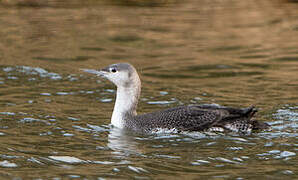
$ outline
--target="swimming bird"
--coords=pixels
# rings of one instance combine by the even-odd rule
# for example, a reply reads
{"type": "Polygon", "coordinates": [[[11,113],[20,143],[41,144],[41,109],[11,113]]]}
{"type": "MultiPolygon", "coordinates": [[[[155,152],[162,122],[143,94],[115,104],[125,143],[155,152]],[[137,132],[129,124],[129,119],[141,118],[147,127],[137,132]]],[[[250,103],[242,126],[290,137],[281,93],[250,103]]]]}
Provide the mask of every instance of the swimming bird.
{"type": "Polygon", "coordinates": [[[100,70],[92,70],[84,69],[85,72],[93,73],[107,79],[116,85],[117,87],[116,99],[112,115],[111,122],[112,125],[119,128],[129,129],[135,131],[149,133],[157,130],[158,129],[174,129],[179,132],[184,131],[219,131],[223,132],[230,131],[241,133],[249,133],[255,130],[269,129],[269,125],[265,123],[252,119],[253,115],[257,112],[256,108],[252,106],[247,108],[237,108],[214,105],[207,104],[201,105],[196,105],[180,106],[145,114],[137,115],[137,106],[141,91],[141,81],[135,68],[130,63],[119,63],[110,65],[100,70]]]}

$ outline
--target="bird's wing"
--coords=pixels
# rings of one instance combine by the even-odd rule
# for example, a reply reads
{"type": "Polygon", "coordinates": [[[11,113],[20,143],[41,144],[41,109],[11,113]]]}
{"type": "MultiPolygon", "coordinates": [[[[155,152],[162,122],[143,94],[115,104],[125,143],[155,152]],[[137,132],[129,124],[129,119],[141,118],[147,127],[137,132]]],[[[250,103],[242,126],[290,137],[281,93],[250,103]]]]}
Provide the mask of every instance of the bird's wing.
{"type": "Polygon", "coordinates": [[[179,130],[186,131],[198,131],[206,129],[213,126],[215,124],[229,114],[226,110],[216,109],[204,109],[197,106],[178,106],[180,107],[172,108],[156,112],[136,116],[136,122],[140,127],[148,129],[161,128],[171,128],[169,129],[175,128],[179,130]]]}

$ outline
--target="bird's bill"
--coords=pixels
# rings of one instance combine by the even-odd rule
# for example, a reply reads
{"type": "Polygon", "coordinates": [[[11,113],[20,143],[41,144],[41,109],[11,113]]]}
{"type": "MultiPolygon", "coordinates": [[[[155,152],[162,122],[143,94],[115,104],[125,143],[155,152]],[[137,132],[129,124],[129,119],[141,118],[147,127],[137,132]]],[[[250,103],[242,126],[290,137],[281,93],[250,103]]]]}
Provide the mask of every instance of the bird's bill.
{"type": "Polygon", "coordinates": [[[101,70],[97,71],[99,70],[89,69],[80,69],[83,71],[89,73],[94,74],[98,76],[105,77],[103,76],[107,73],[106,72],[101,70]]]}

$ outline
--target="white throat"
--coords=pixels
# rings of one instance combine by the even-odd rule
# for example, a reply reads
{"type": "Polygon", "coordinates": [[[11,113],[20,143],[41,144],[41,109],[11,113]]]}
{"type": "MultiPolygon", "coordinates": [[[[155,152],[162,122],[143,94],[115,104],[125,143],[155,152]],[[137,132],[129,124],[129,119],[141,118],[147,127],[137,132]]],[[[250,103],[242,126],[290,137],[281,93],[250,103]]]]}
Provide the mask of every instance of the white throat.
{"type": "Polygon", "coordinates": [[[120,128],[124,128],[125,126],[125,118],[127,118],[127,116],[136,116],[137,114],[136,110],[139,96],[140,94],[140,87],[117,87],[117,91],[116,100],[114,107],[113,113],[112,115],[111,124],[116,127],[120,128]]]}

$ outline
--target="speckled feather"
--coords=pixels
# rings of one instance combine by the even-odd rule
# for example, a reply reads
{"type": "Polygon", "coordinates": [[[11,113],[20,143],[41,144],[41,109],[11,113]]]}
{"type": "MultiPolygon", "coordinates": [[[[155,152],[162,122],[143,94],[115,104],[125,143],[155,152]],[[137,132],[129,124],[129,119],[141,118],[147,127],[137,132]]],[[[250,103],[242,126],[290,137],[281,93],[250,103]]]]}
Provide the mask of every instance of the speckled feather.
{"type": "Polygon", "coordinates": [[[251,118],[256,111],[253,107],[240,109],[207,105],[197,106],[181,106],[160,111],[146,114],[139,115],[134,117],[127,116],[127,128],[149,132],[156,128],[165,128],[170,129],[174,128],[180,131],[201,131],[206,130],[212,127],[221,127],[227,130],[240,132],[251,131],[253,127],[251,118]]]}

